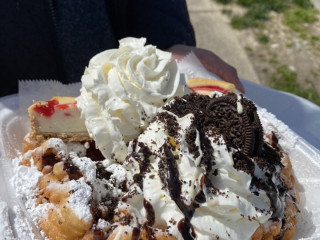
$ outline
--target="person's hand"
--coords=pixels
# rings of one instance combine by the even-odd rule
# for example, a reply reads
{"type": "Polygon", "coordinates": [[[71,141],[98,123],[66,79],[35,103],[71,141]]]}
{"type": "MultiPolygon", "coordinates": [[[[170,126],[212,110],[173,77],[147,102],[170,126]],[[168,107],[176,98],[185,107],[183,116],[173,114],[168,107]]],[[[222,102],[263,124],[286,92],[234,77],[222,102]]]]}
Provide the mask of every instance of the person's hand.
{"type": "Polygon", "coordinates": [[[172,59],[180,60],[184,58],[188,53],[192,51],[198,58],[204,67],[210,72],[214,73],[222,79],[228,82],[235,84],[236,88],[240,91],[244,93],[245,91],[243,86],[239,80],[236,69],[225,62],[219,57],[211,51],[195,47],[183,45],[174,45],[166,50],[172,53],[172,59]]]}

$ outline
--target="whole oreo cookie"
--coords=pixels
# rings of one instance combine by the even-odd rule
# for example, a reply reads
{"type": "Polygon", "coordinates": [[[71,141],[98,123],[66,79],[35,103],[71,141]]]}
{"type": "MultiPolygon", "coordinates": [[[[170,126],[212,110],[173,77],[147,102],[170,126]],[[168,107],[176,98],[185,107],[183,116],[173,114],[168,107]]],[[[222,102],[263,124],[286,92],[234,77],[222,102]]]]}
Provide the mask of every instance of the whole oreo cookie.
{"type": "Polygon", "coordinates": [[[230,148],[240,149],[245,155],[252,157],[259,155],[263,142],[263,130],[254,104],[249,100],[242,97],[238,99],[238,95],[231,93],[218,97],[214,97],[212,98],[206,95],[200,95],[192,93],[176,99],[173,103],[164,107],[164,109],[172,112],[180,117],[184,116],[189,113],[193,113],[195,117],[195,123],[200,131],[217,133],[224,136],[227,146],[230,148]]]}
{"type": "Polygon", "coordinates": [[[214,131],[223,135],[226,141],[228,147],[239,149],[245,154],[251,157],[259,155],[263,141],[263,132],[261,123],[254,104],[249,100],[242,97],[238,98],[238,95],[231,93],[220,97],[210,99],[206,108],[206,112],[211,120],[209,125],[214,131]]]}

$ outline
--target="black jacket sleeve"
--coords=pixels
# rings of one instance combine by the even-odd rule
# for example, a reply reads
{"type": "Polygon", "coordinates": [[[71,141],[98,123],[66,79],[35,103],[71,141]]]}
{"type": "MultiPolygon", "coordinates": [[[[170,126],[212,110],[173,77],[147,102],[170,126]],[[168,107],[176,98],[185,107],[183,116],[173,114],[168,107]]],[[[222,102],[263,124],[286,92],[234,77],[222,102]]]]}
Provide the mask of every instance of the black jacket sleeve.
{"type": "Polygon", "coordinates": [[[120,0],[106,1],[114,6],[108,8],[114,11],[109,13],[114,31],[118,39],[128,36],[139,37],[146,37],[149,44],[155,45],[161,49],[166,49],[175,44],[183,44],[193,46],[196,44],[194,31],[190,21],[187,6],[185,0],[120,0]]]}

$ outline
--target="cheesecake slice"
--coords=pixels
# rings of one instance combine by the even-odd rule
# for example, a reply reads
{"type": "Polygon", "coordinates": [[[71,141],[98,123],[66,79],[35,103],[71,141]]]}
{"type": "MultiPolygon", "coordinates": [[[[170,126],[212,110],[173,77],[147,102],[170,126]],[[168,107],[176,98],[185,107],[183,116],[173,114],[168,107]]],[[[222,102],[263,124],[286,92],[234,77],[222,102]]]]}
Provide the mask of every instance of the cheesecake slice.
{"type": "Polygon", "coordinates": [[[214,91],[218,91],[223,93],[225,94],[229,92],[236,93],[235,85],[231,83],[223,81],[213,79],[197,78],[190,78],[187,80],[187,84],[190,89],[195,92],[202,95],[208,95],[214,91]]]}
{"type": "Polygon", "coordinates": [[[30,118],[31,130],[29,135],[29,139],[40,141],[50,138],[54,137],[59,138],[66,142],[81,141],[90,140],[89,136],[83,119],[81,119],[81,113],[77,107],[76,102],[74,97],[63,97],[57,96],[47,101],[37,101],[32,104],[28,109],[29,117],[30,118]]]}

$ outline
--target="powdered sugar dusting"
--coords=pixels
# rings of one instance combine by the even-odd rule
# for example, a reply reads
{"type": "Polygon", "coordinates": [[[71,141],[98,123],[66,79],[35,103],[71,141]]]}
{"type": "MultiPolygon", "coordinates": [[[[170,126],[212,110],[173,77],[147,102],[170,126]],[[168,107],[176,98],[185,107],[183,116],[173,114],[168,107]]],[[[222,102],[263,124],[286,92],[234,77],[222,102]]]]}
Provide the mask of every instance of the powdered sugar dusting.
{"type": "Polygon", "coordinates": [[[126,171],[121,165],[117,164],[112,164],[106,168],[106,170],[113,173],[111,176],[111,179],[114,179],[115,182],[119,184],[120,183],[124,182],[126,179],[126,171]]]}
{"type": "Polygon", "coordinates": [[[57,138],[50,138],[47,142],[46,140],[47,146],[47,148],[51,148],[55,149],[58,153],[61,153],[58,155],[64,155],[67,151],[67,147],[66,145],[61,139],[57,138]]]}
{"type": "Polygon", "coordinates": [[[73,153],[80,157],[84,157],[86,153],[86,150],[90,147],[86,145],[89,145],[87,141],[84,145],[80,143],[68,143],[67,146],[68,151],[70,154],[73,153]]]}
{"type": "Polygon", "coordinates": [[[37,239],[34,234],[32,230],[32,228],[28,221],[24,215],[24,213],[20,207],[16,206],[14,209],[16,213],[16,217],[14,221],[14,224],[17,230],[17,239],[32,240],[37,239]]]}
{"type": "Polygon", "coordinates": [[[92,220],[92,216],[90,211],[89,202],[91,195],[92,190],[90,186],[85,182],[84,178],[80,178],[78,181],[73,180],[69,182],[70,186],[71,192],[73,192],[70,196],[68,200],[68,205],[73,211],[77,216],[78,218],[88,222],[92,220]]]}
{"type": "Polygon", "coordinates": [[[37,192],[37,184],[40,178],[43,174],[35,167],[29,167],[18,164],[21,162],[22,158],[18,158],[13,160],[13,162],[15,166],[14,171],[14,175],[12,181],[12,183],[16,191],[18,197],[23,198],[21,199],[29,200],[30,196],[34,196],[37,192]]]}
{"type": "Polygon", "coordinates": [[[8,212],[8,208],[6,203],[1,201],[0,202],[0,223],[1,221],[0,228],[0,239],[2,239],[9,240],[14,239],[12,231],[9,220],[8,212]]]}
{"type": "Polygon", "coordinates": [[[72,160],[73,164],[79,168],[81,172],[84,176],[87,182],[94,182],[96,178],[96,166],[94,162],[89,158],[85,157],[79,157],[75,156],[72,160]]]}
{"type": "MultiPolygon", "coordinates": [[[[31,221],[38,225],[41,218],[46,216],[49,209],[53,207],[52,203],[37,204],[37,198],[36,196],[39,190],[38,186],[38,181],[43,175],[35,166],[28,167],[18,164],[22,161],[22,157],[13,160],[14,169],[14,175],[11,182],[16,192],[17,197],[23,201],[31,221]]],[[[19,239],[38,239],[33,237],[32,228],[29,223],[25,216],[23,210],[19,206],[15,206],[15,211],[16,215],[15,220],[15,226],[19,235],[19,239]]],[[[32,157],[31,159],[31,165],[33,165],[32,157]]]]}

